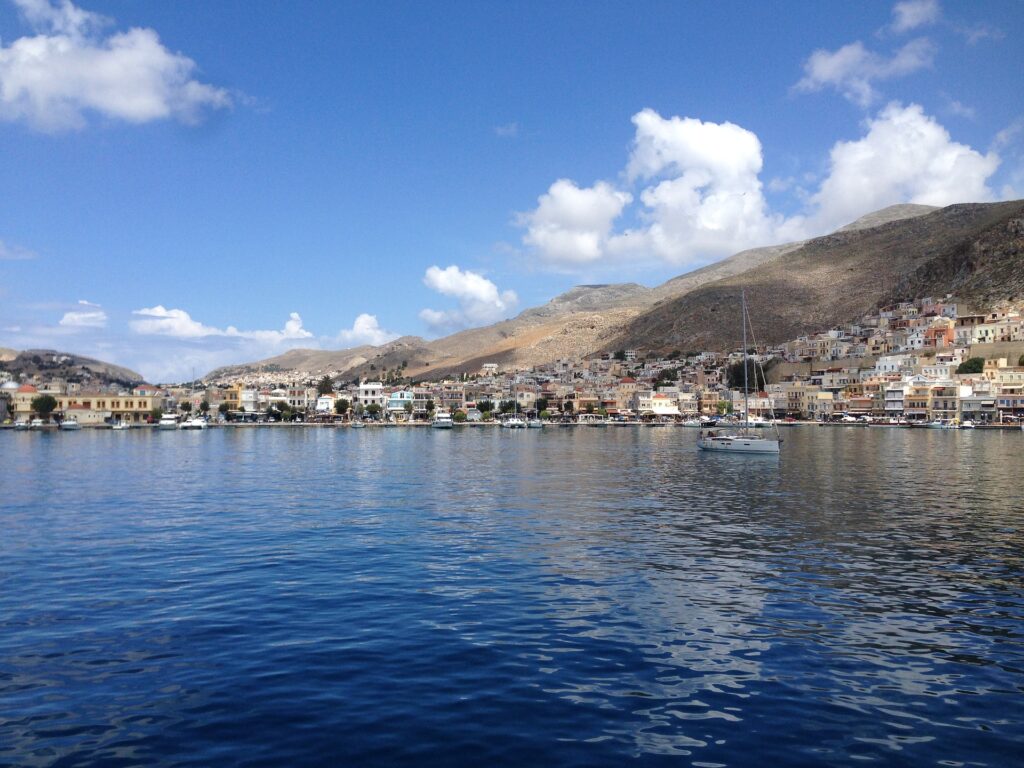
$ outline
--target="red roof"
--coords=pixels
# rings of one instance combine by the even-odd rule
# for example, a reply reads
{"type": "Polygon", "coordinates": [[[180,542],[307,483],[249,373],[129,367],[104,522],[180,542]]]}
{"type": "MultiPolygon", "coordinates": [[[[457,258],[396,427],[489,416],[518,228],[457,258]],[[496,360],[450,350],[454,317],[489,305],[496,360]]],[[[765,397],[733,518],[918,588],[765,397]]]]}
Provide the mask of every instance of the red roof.
{"type": "Polygon", "coordinates": [[[631,377],[625,377],[620,380],[620,383],[627,384],[636,383],[635,379],[631,377]]]}
{"type": "Polygon", "coordinates": [[[34,386],[29,384],[24,384],[17,389],[18,393],[37,393],[38,389],[34,386]]]}

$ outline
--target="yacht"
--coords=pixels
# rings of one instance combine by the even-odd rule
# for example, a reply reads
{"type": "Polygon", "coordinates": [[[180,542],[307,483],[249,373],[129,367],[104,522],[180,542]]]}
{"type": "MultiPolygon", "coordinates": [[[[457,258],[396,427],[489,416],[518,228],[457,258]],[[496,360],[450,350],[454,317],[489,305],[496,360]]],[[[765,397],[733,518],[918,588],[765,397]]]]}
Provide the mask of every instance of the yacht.
{"type": "Polygon", "coordinates": [[[46,423],[40,418],[35,418],[31,420],[28,428],[32,430],[43,429],[46,423]]]}
{"type": "Polygon", "coordinates": [[[163,414],[158,423],[158,429],[163,430],[176,430],[178,427],[177,417],[173,414],[163,414]]]}
{"type": "Polygon", "coordinates": [[[69,431],[73,431],[81,429],[81,427],[76,417],[70,417],[62,421],[59,426],[59,430],[69,431]]]}
{"type": "Polygon", "coordinates": [[[204,430],[208,428],[208,424],[206,420],[198,416],[194,416],[180,423],[178,428],[184,430],[204,430]]]}
{"type": "Polygon", "coordinates": [[[522,429],[527,427],[527,422],[517,415],[514,415],[502,422],[502,428],[517,429],[522,429]]]}
{"type": "Polygon", "coordinates": [[[14,429],[17,431],[25,431],[29,429],[29,422],[23,419],[15,422],[14,425],[14,429]]]}
{"type": "Polygon", "coordinates": [[[544,428],[544,423],[541,419],[537,418],[532,418],[527,421],[527,428],[532,429],[540,429],[544,428]]]}
{"type": "Polygon", "coordinates": [[[132,426],[128,423],[119,421],[112,425],[112,429],[120,431],[123,430],[128,430],[132,426]]]}
{"type": "Polygon", "coordinates": [[[454,423],[450,412],[446,410],[438,410],[435,414],[432,423],[433,428],[438,429],[450,429],[453,427],[454,423]]]}
{"type": "Polygon", "coordinates": [[[775,428],[774,437],[763,436],[753,431],[750,424],[748,375],[749,347],[747,341],[747,332],[750,320],[745,297],[745,290],[741,294],[741,322],[743,330],[744,370],[744,421],[741,429],[735,430],[728,430],[718,426],[706,429],[702,428],[697,443],[700,449],[708,451],[723,451],[739,453],[762,453],[779,454],[781,440],[773,420],[771,426],[775,428]]]}

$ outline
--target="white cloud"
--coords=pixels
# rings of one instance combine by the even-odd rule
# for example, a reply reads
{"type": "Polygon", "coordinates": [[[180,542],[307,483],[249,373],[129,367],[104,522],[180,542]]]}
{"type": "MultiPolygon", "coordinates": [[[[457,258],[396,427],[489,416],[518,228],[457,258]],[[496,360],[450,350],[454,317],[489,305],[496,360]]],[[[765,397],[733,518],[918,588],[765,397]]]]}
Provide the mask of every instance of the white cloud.
{"type": "Polygon", "coordinates": [[[813,218],[813,227],[820,232],[849,222],[867,212],[898,203],[915,203],[942,206],[958,202],[979,202],[993,199],[994,195],[986,183],[999,166],[999,156],[991,151],[984,155],[968,146],[953,141],[947,130],[915,104],[904,106],[894,103],[884,108],[874,119],[868,121],[866,134],[856,141],[838,141],[830,152],[830,173],[811,200],[818,209],[813,218]]]}
{"type": "Polygon", "coordinates": [[[36,129],[53,132],[84,127],[88,112],[137,124],[170,117],[189,124],[198,120],[204,110],[231,106],[228,91],[195,81],[196,63],[182,54],[167,50],[153,29],[136,28],[104,36],[100,31],[107,20],[73,5],[67,0],[54,4],[45,0],[15,0],[22,14],[38,34],[22,37],[0,48],[0,120],[24,121],[36,129]]]}
{"type": "Polygon", "coordinates": [[[494,128],[495,135],[501,138],[515,138],[518,136],[520,128],[518,122],[511,122],[506,124],[500,125],[494,128]]]}
{"type": "Polygon", "coordinates": [[[59,326],[70,327],[101,328],[106,327],[108,317],[99,305],[83,300],[79,300],[78,304],[88,309],[67,311],[59,322],[59,326]]]}
{"type": "Polygon", "coordinates": [[[291,312],[282,330],[267,330],[241,331],[232,325],[222,329],[205,325],[193,319],[184,309],[168,309],[160,305],[154,307],[135,310],[131,313],[143,319],[129,321],[130,328],[138,334],[167,336],[179,339],[198,339],[208,337],[226,337],[257,341],[273,345],[285,342],[312,338],[314,334],[303,328],[300,314],[291,312]]]}
{"type": "Polygon", "coordinates": [[[915,29],[922,26],[934,24],[939,20],[941,13],[938,0],[906,0],[896,3],[892,10],[893,19],[890,27],[893,32],[900,33],[915,29]]]}
{"type": "Polygon", "coordinates": [[[828,86],[834,88],[849,100],[863,107],[868,106],[878,97],[872,82],[908,75],[932,65],[936,50],[934,44],[926,38],[918,38],[907,43],[890,58],[868,50],[859,40],[833,51],[818,50],[811,54],[804,66],[804,77],[793,87],[796,92],[817,92],[828,86]]]}
{"type": "Polygon", "coordinates": [[[973,107],[964,104],[958,100],[952,98],[947,95],[943,94],[946,100],[946,107],[949,113],[961,117],[973,120],[976,116],[976,111],[973,107]]]}
{"type": "Polygon", "coordinates": [[[381,327],[376,316],[368,313],[362,313],[356,317],[351,329],[343,329],[337,334],[336,341],[344,347],[355,347],[365,345],[379,346],[395,339],[400,335],[386,330],[381,327]]]}
{"type": "MultiPolygon", "coordinates": [[[[776,193],[788,193],[804,211],[789,218],[771,210],[764,196],[760,176],[763,161],[761,144],[755,133],[735,124],[704,122],[694,118],[664,117],[647,108],[632,118],[637,132],[623,178],[632,185],[639,185],[638,205],[628,205],[634,197],[603,182],[586,189],[561,179],[541,199],[537,209],[519,217],[527,252],[546,266],[579,271],[649,262],[679,266],[705,263],[747,248],[803,239],[828,232],[874,210],[904,202],[938,205],[994,199],[988,181],[1001,162],[995,150],[1013,140],[1017,128],[1012,125],[996,137],[993,151],[985,154],[952,140],[948,132],[919,106],[893,103],[866,122],[860,139],[836,142],[831,151],[829,173],[820,183],[815,175],[774,179],[770,185],[776,193]],[[617,218],[633,213],[640,225],[618,231],[613,226],[617,218]]],[[[441,324],[446,317],[429,309],[420,317],[441,324]]]]}
{"type": "Polygon", "coordinates": [[[0,261],[14,261],[35,259],[37,254],[25,248],[15,245],[7,245],[0,239],[0,261]]]}
{"type": "Polygon", "coordinates": [[[519,223],[528,229],[523,242],[536,248],[541,258],[554,264],[584,264],[602,259],[613,223],[633,198],[629,193],[618,191],[606,182],[598,182],[591,187],[581,188],[569,179],[560,179],[553,183],[547,192],[538,198],[538,207],[533,211],[519,216],[519,223]]]}
{"type": "Polygon", "coordinates": [[[445,310],[423,309],[420,314],[421,319],[436,333],[490,324],[508,317],[518,304],[518,298],[513,290],[500,291],[495,283],[479,274],[453,265],[443,269],[435,265],[427,269],[423,279],[424,285],[444,295],[455,298],[459,304],[458,309],[445,310]]]}

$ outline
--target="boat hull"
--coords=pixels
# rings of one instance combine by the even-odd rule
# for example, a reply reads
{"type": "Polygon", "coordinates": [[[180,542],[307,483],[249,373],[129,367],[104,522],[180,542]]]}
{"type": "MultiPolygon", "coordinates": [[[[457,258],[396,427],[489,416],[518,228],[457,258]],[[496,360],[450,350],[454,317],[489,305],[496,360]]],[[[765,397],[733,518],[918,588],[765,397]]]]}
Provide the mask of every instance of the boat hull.
{"type": "Polygon", "coordinates": [[[778,454],[780,450],[780,441],[763,438],[751,437],[739,437],[725,436],[723,437],[703,437],[698,440],[698,446],[701,450],[740,453],[765,453],[778,454]]]}

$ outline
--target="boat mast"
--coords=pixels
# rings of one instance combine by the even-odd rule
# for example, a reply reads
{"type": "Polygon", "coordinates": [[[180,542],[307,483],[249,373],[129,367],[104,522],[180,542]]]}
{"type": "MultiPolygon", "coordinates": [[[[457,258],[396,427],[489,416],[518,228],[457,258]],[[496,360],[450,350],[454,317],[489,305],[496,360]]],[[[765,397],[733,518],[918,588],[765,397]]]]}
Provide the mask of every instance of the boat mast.
{"type": "Polygon", "coordinates": [[[749,427],[748,362],[747,337],[746,333],[747,329],[747,311],[745,297],[745,290],[741,290],[742,321],[743,329],[743,353],[744,375],[744,427],[745,431],[749,431],[749,427]]]}

